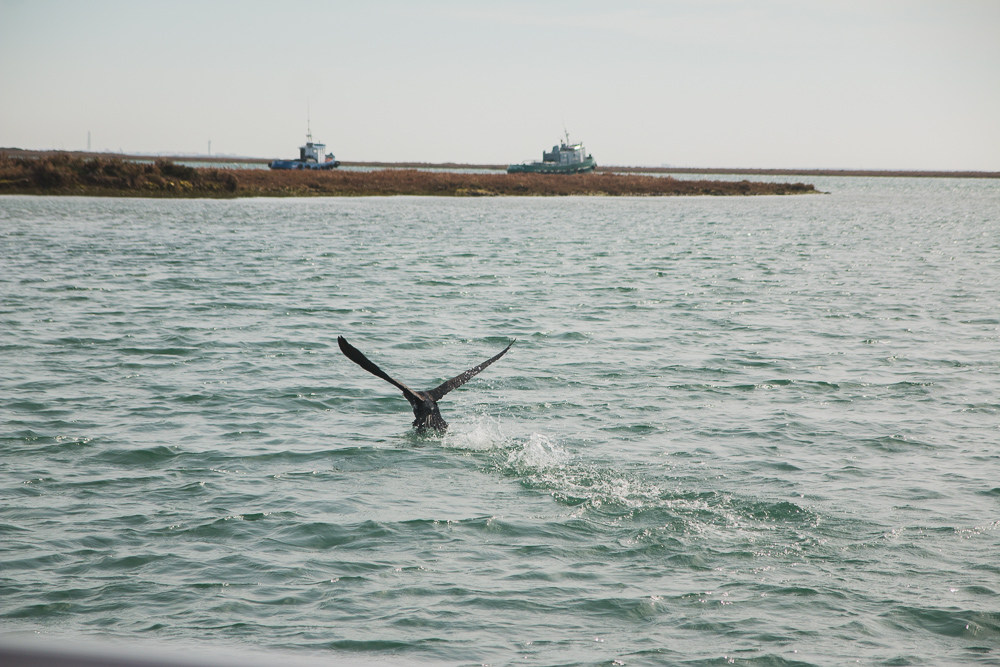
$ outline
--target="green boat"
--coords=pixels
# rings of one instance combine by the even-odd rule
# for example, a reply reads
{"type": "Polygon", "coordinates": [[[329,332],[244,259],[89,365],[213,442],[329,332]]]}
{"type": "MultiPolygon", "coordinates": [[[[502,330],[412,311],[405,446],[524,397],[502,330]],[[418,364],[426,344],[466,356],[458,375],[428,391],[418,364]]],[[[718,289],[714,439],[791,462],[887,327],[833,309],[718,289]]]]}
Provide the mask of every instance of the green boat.
{"type": "Polygon", "coordinates": [[[591,154],[587,155],[582,143],[571,144],[567,132],[564,139],[566,140],[553,147],[551,152],[543,152],[543,161],[509,165],[506,173],[549,173],[572,174],[593,171],[597,165],[591,154]]]}

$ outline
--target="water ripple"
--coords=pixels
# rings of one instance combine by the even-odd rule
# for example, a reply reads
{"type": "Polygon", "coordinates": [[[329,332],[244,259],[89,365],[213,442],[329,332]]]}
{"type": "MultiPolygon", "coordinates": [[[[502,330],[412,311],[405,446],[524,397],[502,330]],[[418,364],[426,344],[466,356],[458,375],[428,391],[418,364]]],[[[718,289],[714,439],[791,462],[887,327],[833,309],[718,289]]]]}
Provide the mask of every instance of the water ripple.
{"type": "Polygon", "coordinates": [[[828,179],[823,198],[450,201],[431,198],[198,201],[1,197],[0,212],[0,614],[6,631],[108,635],[324,652],[349,660],[375,657],[461,664],[662,665],[993,664],[1000,642],[997,500],[1000,288],[997,184],[989,181],[828,179]],[[414,433],[410,407],[398,391],[342,358],[336,336],[347,336],[384,368],[417,390],[432,387],[519,339],[509,355],[440,403],[451,429],[444,435],[414,433]]]}

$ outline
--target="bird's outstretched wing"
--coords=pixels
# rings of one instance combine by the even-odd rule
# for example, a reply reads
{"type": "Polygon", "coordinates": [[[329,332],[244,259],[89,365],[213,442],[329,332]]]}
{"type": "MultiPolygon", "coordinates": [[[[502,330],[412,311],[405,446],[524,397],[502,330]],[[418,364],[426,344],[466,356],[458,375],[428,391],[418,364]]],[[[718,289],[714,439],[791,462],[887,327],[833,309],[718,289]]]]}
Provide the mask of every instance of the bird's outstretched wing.
{"type": "Polygon", "coordinates": [[[407,386],[391,377],[383,371],[366,357],[358,350],[348,343],[344,337],[338,335],[338,343],[340,348],[344,355],[368,372],[386,381],[400,389],[408,400],[412,403],[421,401],[407,386]]]}
{"type": "Polygon", "coordinates": [[[427,393],[433,400],[438,401],[449,392],[465,383],[505,354],[517,339],[514,340],[502,351],[486,361],[475,367],[445,382],[427,393]]]}

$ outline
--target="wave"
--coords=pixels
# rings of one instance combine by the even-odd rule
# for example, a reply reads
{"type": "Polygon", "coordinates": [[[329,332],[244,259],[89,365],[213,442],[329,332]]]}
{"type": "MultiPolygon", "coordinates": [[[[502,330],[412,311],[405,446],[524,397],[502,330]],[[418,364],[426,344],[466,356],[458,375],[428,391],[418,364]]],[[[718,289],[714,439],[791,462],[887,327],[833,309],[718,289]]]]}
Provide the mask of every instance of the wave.
{"type": "Polygon", "coordinates": [[[526,489],[548,493],[556,503],[570,508],[572,518],[588,520],[590,532],[603,532],[629,550],[661,547],[679,535],[719,542],[719,548],[749,549],[756,553],[797,549],[821,541],[812,534],[822,520],[814,511],[786,498],[762,498],[742,493],[683,489],[676,478],[663,479],[647,466],[633,466],[630,470],[606,460],[588,460],[580,453],[574,453],[549,436],[534,431],[524,438],[506,435],[499,419],[483,416],[452,430],[440,440],[443,447],[482,456],[485,471],[518,481],[526,489]],[[761,542],[760,535],[769,536],[761,542]]]}

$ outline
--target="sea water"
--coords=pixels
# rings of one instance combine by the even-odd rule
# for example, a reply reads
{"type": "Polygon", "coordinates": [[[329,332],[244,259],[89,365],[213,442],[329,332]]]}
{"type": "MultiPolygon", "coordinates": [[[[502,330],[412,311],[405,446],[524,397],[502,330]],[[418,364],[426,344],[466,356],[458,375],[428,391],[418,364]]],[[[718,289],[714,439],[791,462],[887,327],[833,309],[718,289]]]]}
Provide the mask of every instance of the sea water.
{"type": "Polygon", "coordinates": [[[59,640],[94,637],[284,651],[333,659],[464,665],[923,665],[1000,663],[1000,182],[988,180],[813,178],[825,195],[738,198],[365,198],[198,200],[0,197],[0,633],[59,640]],[[336,347],[339,334],[413,389],[429,389],[515,343],[508,354],[440,402],[447,433],[414,433],[410,407],[397,389],[351,363],[336,347]]]}

